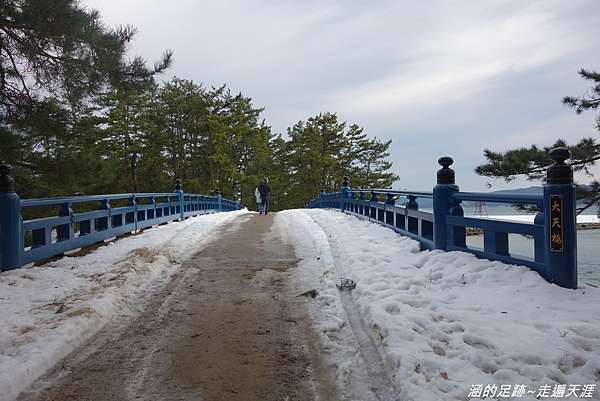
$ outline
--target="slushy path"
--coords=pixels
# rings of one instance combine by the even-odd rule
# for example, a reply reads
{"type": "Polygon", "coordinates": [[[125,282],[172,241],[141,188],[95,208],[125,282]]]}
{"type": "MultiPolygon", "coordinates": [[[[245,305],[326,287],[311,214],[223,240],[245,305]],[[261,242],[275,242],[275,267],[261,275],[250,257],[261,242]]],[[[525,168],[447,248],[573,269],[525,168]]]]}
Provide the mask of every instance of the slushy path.
{"type": "Polygon", "coordinates": [[[333,372],[328,372],[319,355],[318,337],[312,332],[312,325],[303,304],[307,300],[290,287],[292,273],[297,264],[293,250],[284,240],[270,233],[274,215],[260,216],[247,214],[222,226],[220,234],[209,244],[185,263],[175,277],[164,289],[148,296],[142,313],[136,317],[116,319],[105,327],[85,345],[70,355],[20,397],[20,401],[131,401],[202,400],[209,401],[336,400],[333,372]]]}

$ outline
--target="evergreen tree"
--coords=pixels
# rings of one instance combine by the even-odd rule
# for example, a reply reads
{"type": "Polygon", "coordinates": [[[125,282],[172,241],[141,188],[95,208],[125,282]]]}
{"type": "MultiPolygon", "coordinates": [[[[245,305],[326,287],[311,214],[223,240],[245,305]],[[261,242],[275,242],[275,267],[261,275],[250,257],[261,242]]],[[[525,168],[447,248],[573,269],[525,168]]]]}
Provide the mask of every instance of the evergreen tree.
{"type": "MultiPolygon", "coordinates": [[[[583,138],[578,143],[569,145],[563,140],[559,139],[552,146],[539,147],[535,145],[514,149],[504,152],[495,152],[489,149],[484,149],[484,155],[488,162],[479,166],[475,170],[477,174],[494,178],[501,178],[510,182],[520,176],[524,176],[529,180],[543,180],[545,176],[545,171],[552,161],[548,156],[548,150],[558,146],[566,146],[571,150],[572,156],[570,163],[575,171],[581,171],[593,178],[590,168],[600,159],[600,146],[595,138],[583,138]]],[[[577,115],[587,110],[594,110],[600,108],[600,73],[583,69],[579,73],[581,77],[592,82],[594,87],[581,97],[573,97],[567,96],[562,99],[563,103],[575,109],[577,115]]],[[[590,185],[577,185],[578,198],[585,200],[585,204],[577,209],[579,213],[600,202],[600,183],[594,178],[590,185]]],[[[600,113],[595,119],[595,128],[600,130],[600,113]]]]}
{"type": "Polygon", "coordinates": [[[233,93],[226,85],[208,89],[190,80],[174,78],[163,84],[157,84],[152,77],[168,68],[172,55],[168,51],[158,63],[149,68],[141,58],[125,59],[125,50],[136,31],[130,27],[109,28],[102,24],[98,11],[86,9],[73,0],[51,0],[47,2],[28,0],[1,1],[0,40],[0,159],[20,167],[15,172],[19,193],[24,197],[121,192],[157,192],[173,190],[174,178],[182,178],[185,191],[211,194],[217,187],[225,197],[238,198],[245,204],[254,205],[254,189],[263,176],[269,176],[273,190],[273,206],[277,209],[302,206],[321,190],[338,191],[346,174],[352,177],[354,186],[390,186],[397,178],[387,160],[390,143],[368,138],[361,127],[338,121],[336,113],[322,113],[299,122],[288,129],[287,136],[274,135],[262,116],[263,109],[255,106],[250,97],[233,93]]]}
{"type": "Polygon", "coordinates": [[[102,24],[99,11],[86,9],[74,0],[7,0],[0,3],[0,105],[0,159],[17,166],[15,173],[21,193],[25,196],[67,195],[84,188],[93,189],[91,177],[103,163],[95,152],[99,131],[94,113],[96,96],[117,86],[132,88],[149,84],[154,75],[165,70],[171,62],[171,52],[167,51],[159,62],[150,68],[140,57],[129,60],[126,56],[127,46],[135,34],[135,29],[128,26],[113,29],[102,24]]]}
{"type": "Polygon", "coordinates": [[[143,82],[167,68],[171,60],[171,52],[167,51],[159,62],[149,69],[139,56],[128,62],[125,56],[127,46],[137,31],[131,26],[109,28],[102,23],[99,11],[87,9],[75,0],[5,0],[0,3],[0,88],[0,112],[4,115],[25,109],[40,98],[50,93],[81,97],[86,94],[95,93],[107,85],[124,81],[143,82]]]}
{"type": "Polygon", "coordinates": [[[328,192],[340,190],[344,176],[350,176],[354,187],[389,187],[399,179],[397,175],[389,171],[393,164],[385,159],[390,155],[388,151],[391,141],[382,142],[374,138],[368,138],[361,127],[355,124],[349,125],[345,122],[339,122],[336,113],[322,113],[305,121],[300,121],[288,129],[289,141],[276,137],[277,149],[274,153],[274,162],[282,165],[274,167],[284,173],[276,173],[276,184],[274,192],[284,191],[285,197],[275,195],[277,208],[301,207],[322,189],[328,192]]]}

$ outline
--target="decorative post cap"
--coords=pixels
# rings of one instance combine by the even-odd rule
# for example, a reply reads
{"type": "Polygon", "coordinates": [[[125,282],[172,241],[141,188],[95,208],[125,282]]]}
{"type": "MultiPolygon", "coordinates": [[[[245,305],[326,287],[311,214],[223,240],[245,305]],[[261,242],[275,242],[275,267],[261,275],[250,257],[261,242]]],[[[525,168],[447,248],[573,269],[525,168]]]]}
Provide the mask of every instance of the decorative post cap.
{"type": "Polygon", "coordinates": [[[179,178],[178,177],[175,181],[176,183],[175,190],[177,191],[181,191],[182,189],[181,183],[181,179],[179,178]]]}
{"type": "Polygon", "coordinates": [[[454,170],[450,168],[454,161],[451,157],[446,156],[438,158],[438,164],[443,167],[437,171],[437,184],[448,185],[455,184],[455,174],[454,170]]]}
{"type": "Polygon", "coordinates": [[[549,151],[549,156],[555,163],[547,168],[547,184],[573,184],[573,171],[570,165],[566,165],[565,161],[571,157],[571,153],[569,149],[565,147],[557,147],[549,151]]]}
{"type": "Polygon", "coordinates": [[[10,175],[13,169],[13,167],[7,164],[0,164],[0,193],[15,193],[15,182],[12,176],[10,175]]]}
{"type": "Polygon", "coordinates": [[[344,176],[343,178],[343,182],[342,186],[345,187],[349,187],[349,178],[348,176],[344,176]]]}

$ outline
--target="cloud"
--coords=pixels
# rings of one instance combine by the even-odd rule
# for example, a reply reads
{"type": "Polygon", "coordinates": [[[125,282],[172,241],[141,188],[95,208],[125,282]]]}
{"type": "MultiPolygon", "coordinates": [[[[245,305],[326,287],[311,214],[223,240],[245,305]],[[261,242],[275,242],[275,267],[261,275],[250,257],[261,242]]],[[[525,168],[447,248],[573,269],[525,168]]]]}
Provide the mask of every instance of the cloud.
{"type": "Polygon", "coordinates": [[[166,47],[175,50],[175,64],[169,74],[192,79],[210,86],[225,83],[253,98],[257,105],[265,106],[265,116],[276,132],[282,132],[295,122],[322,111],[335,111],[341,118],[363,125],[368,133],[394,141],[392,158],[405,186],[416,186],[429,181],[438,156],[443,153],[455,155],[463,177],[476,188],[484,186],[471,170],[482,161],[482,148],[537,141],[552,143],[555,134],[569,131],[574,141],[585,120],[584,116],[568,116],[570,111],[559,103],[562,95],[583,93],[587,85],[575,74],[580,67],[600,68],[600,59],[594,41],[600,33],[600,18],[595,0],[545,0],[523,2],[515,0],[402,2],[380,0],[369,2],[324,0],[320,1],[264,0],[260,1],[224,0],[216,2],[140,0],[89,0],[85,3],[98,8],[110,25],[129,23],[139,28],[140,34],[132,45],[132,52],[154,61],[166,47]],[[415,168],[424,160],[434,160],[431,168],[415,168]]]}

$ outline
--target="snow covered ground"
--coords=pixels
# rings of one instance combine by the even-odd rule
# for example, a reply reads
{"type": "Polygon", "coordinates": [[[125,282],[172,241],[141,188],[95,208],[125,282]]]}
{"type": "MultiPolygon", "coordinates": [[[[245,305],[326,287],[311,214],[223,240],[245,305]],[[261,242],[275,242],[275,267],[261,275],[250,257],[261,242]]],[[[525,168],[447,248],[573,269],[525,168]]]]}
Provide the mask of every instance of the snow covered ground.
{"type": "Polygon", "coordinates": [[[111,317],[135,307],[135,301],[151,288],[162,286],[185,259],[198,250],[214,233],[217,226],[247,211],[237,211],[190,218],[181,223],[173,223],[153,228],[139,235],[117,240],[82,257],[66,257],[38,267],[20,269],[0,274],[0,398],[7,401],[12,399],[46,370],[101,328],[111,317]]]}
{"type": "MultiPolygon", "coordinates": [[[[352,343],[343,333],[348,331],[348,324],[335,282],[336,277],[349,277],[358,282],[353,297],[372,339],[376,342],[398,393],[398,400],[442,400],[494,399],[533,400],[546,398],[575,399],[569,392],[600,400],[600,389],[589,386],[600,382],[600,290],[589,286],[568,290],[548,283],[536,273],[526,268],[480,259],[462,252],[420,251],[418,243],[391,230],[338,212],[315,209],[281,211],[275,219],[280,231],[286,231],[300,259],[300,280],[307,289],[314,288],[319,292],[314,310],[327,352],[337,365],[338,387],[351,386],[361,365],[352,343]]],[[[355,400],[369,399],[370,394],[356,395],[355,400]]]]}

